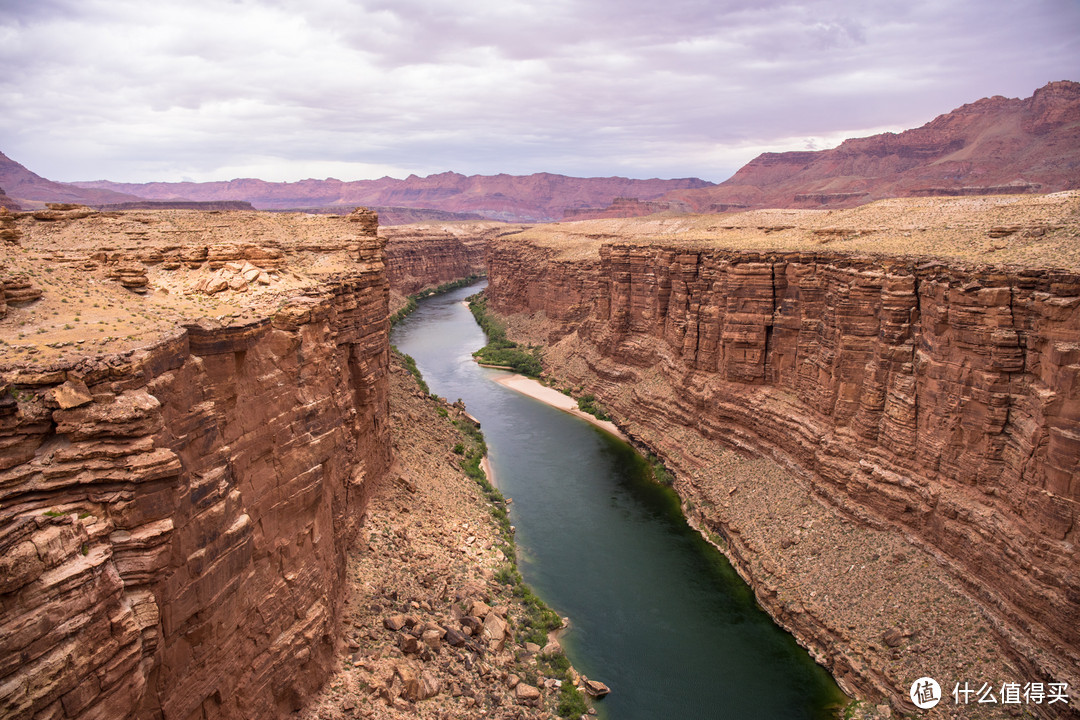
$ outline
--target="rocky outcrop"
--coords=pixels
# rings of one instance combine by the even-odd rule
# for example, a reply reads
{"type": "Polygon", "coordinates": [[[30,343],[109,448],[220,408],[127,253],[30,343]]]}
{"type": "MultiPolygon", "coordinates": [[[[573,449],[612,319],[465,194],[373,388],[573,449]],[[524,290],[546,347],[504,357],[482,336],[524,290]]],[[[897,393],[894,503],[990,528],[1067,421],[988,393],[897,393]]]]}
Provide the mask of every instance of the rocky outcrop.
{"type": "Polygon", "coordinates": [[[698,212],[723,212],[733,209],[776,207],[848,207],[886,197],[941,195],[976,195],[1051,192],[1080,187],[1080,83],[1064,81],[1048,83],[1026,99],[988,98],[960,107],[916,129],[847,140],[834,149],[761,154],[720,185],[703,189],[673,190],[660,200],[686,203],[698,212]]]}
{"type": "Polygon", "coordinates": [[[0,296],[7,304],[28,303],[41,297],[43,291],[25,276],[11,276],[7,277],[0,277],[0,296]]]}
{"type": "MultiPolygon", "coordinates": [[[[777,461],[852,520],[900,535],[935,558],[982,607],[1012,666],[1023,678],[1053,678],[1075,689],[1080,681],[1080,576],[1076,575],[1080,464],[1080,274],[1067,271],[809,252],[733,250],[703,242],[582,245],[580,251],[518,238],[495,241],[489,254],[489,306],[504,314],[533,317],[549,345],[553,373],[588,387],[631,434],[663,456],[680,477],[678,486],[701,527],[735,548],[748,529],[724,518],[732,489],[717,487],[716,448],[731,448],[777,461]]],[[[891,694],[897,707],[905,707],[904,690],[842,648],[853,630],[775,602],[778,585],[772,578],[751,578],[760,599],[819,654],[836,675],[864,693],[891,694]]],[[[772,534],[797,537],[797,527],[778,527],[772,534]]]]}
{"type": "MultiPolygon", "coordinates": [[[[425,223],[475,221],[482,221],[486,219],[475,213],[463,213],[427,208],[388,207],[384,206],[367,206],[378,214],[380,226],[384,227],[390,226],[425,223]]],[[[332,206],[290,208],[290,211],[318,214],[340,214],[342,210],[341,206],[332,206]]]]}
{"type": "Polygon", "coordinates": [[[386,473],[391,456],[387,434],[387,291],[384,243],[362,222],[344,242],[355,249],[349,271],[280,302],[277,309],[252,322],[196,322],[146,346],[122,353],[53,361],[4,363],[0,395],[0,713],[3,717],[217,718],[270,717],[291,713],[320,686],[334,664],[345,591],[345,551],[354,540],[369,497],[386,473]]]}
{"type": "MultiPolygon", "coordinates": [[[[0,207],[0,242],[11,245],[17,245],[20,235],[15,222],[15,217],[9,212],[8,207],[0,207]]],[[[18,209],[17,205],[12,209],[18,209]]]]}

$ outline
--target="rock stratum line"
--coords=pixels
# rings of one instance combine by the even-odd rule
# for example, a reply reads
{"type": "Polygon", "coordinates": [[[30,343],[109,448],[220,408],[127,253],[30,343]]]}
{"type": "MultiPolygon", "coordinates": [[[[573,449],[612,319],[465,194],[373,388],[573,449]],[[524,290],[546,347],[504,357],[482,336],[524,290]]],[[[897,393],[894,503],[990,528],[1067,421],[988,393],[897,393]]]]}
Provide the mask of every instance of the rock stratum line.
{"type": "Polygon", "coordinates": [[[481,254],[448,235],[429,243],[437,263],[425,267],[411,243],[389,243],[378,235],[375,215],[359,211],[347,217],[175,211],[95,213],[84,207],[56,205],[45,211],[4,215],[0,302],[4,341],[0,352],[0,717],[227,718],[283,716],[301,708],[337,664],[346,591],[346,551],[353,545],[369,502],[393,460],[388,433],[388,256],[398,260],[403,295],[474,262],[481,254]]]}
{"type": "MultiPolygon", "coordinates": [[[[783,228],[763,228],[737,220],[721,230],[713,217],[710,232],[660,234],[654,222],[549,226],[495,241],[489,250],[489,306],[507,318],[516,335],[549,344],[544,361],[554,375],[593,392],[627,433],[661,455],[673,470],[691,520],[734,559],[767,609],[798,636],[849,690],[866,697],[888,696],[897,710],[914,710],[905,695],[918,670],[961,681],[982,669],[1006,679],[1068,681],[1076,708],[1080,661],[1080,586],[1077,520],[1080,488],[1080,273],[1044,266],[975,264],[966,259],[1019,200],[947,202],[952,232],[939,223],[923,230],[941,235],[935,258],[873,255],[874,241],[849,251],[820,249],[825,213],[793,214],[783,228]],[[996,655],[988,665],[971,659],[986,636],[996,655]],[[779,475],[745,456],[774,460],[785,472],[779,475]],[[980,640],[966,640],[964,623],[978,625],[980,640]],[[975,616],[949,617],[954,601],[975,616]],[[806,498],[827,500],[828,514],[806,498]],[[788,240],[763,240],[772,231],[788,240]]],[[[909,234],[925,202],[893,200],[875,227],[885,251],[891,238],[909,234]]],[[[1078,197],[1068,194],[1056,211],[1055,242],[1076,242],[1078,197]]],[[[847,217],[828,214],[828,221],[866,220],[871,206],[847,217]]]]}

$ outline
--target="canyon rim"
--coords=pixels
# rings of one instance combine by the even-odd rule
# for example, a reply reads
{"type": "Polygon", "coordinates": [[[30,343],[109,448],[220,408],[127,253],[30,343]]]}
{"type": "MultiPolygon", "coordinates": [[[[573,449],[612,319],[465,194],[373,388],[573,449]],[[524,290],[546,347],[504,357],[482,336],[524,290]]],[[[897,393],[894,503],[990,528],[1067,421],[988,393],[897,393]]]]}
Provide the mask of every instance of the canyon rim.
{"type": "MultiPolygon", "coordinates": [[[[557,702],[557,686],[523,682],[512,663],[537,655],[511,634],[528,609],[494,578],[508,560],[489,496],[462,472],[457,446],[470,442],[466,410],[422,392],[389,346],[390,319],[416,295],[464,278],[488,275],[487,304],[515,340],[541,347],[545,382],[575,395],[592,395],[636,446],[657,456],[672,473],[688,522],[729,557],[762,604],[860,704],[848,707],[858,717],[1076,717],[1080,684],[1080,550],[1080,190],[1075,173],[1078,83],[1052,83],[1025,101],[983,100],[900,136],[879,136],[814,155],[763,155],[727,184],[644,182],[638,197],[621,197],[623,178],[579,187],[553,176],[499,177],[494,188],[563,186],[557,203],[485,196],[490,179],[446,174],[460,196],[444,208],[406,207],[407,211],[581,220],[532,226],[469,219],[381,228],[370,210],[333,214],[255,212],[239,197],[178,198],[171,187],[155,187],[173,210],[128,194],[138,187],[52,185],[0,159],[17,180],[0,199],[0,716],[34,718],[426,717],[545,717],[557,702]],[[1066,685],[1061,703],[949,703],[950,690],[987,683],[1066,685]],[[1004,163],[978,183],[955,177],[977,145],[993,158],[1017,144],[1038,148],[1031,166],[1004,163]],[[907,689],[925,674],[942,680],[945,703],[916,713],[907,689]],[[992,113],[1006,114],[1015,137],[989,127],[992,113]],[[891,172],[888,187],[868,181],[869,166],[891,172]]],[[[377,196],[421,204],[446,193],[435,180],[412,178],[377,196]]],[[[299,200],[342,205],[351,197],[306,184],[299,200]]],[[[263,194],[298,190],[260,185],[263,194]]]]}

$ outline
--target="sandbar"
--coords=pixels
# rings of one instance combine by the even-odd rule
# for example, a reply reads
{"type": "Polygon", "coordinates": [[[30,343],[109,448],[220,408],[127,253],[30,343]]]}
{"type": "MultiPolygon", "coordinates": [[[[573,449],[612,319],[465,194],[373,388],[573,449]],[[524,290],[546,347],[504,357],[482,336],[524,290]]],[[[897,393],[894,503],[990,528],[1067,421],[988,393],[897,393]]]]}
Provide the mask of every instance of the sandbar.
{"type": "Polygon", "coordinates": [[[512,374],[499,377],[495,379],[497,383],[578,417],[595,426],[625,441],[630,440],[613,422],[603,421],[579,409],[574,399],[537,381],[519,374],[512,374]]]}

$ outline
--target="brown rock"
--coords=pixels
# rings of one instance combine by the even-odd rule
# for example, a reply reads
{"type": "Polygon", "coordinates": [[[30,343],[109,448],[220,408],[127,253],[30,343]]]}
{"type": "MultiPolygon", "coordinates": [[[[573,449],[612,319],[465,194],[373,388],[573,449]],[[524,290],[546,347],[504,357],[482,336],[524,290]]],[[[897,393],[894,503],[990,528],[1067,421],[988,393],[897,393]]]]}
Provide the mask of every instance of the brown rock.
{"type": "Polygon", "coordinates": [[[610,693],[610,688],[603,683],[599,681],[583,678],[583,688],[588,695],[595,698],[603,697],[610,693]]]}
{"type": "Polygon", "coordinates": [[[501,649],[508,634],[508,626],[506,622],[496,614],[492,612],[488,614],[484,622],[483,631],[483,635],[496,647],[501,649]]]}
{"type": "Polygon", "coordinates": [[[49,395],[52,399],[60,408],[65,410],[81,406],[89,403],[93,401],[93,397],[85,383],[81,381],[68,381],[50,390],[49,395]]]}
{"type": "Polygon", "coordinates": [[[429,648],[433,650],[437,650],[441,647],[443,631],[438,630],[425,630],[421,637],[422,642],[429,648]]]}
{"type": "Polygon", "coordinates": [[[402,652],[408,654],[415,654],[420,653],[423,648],[422,644],[417,637],[407,634],[402,634],[398,636],[398,645],[402,652]]]}
{"type": "Polygon", "coordinates": [[[453,647],[459,647],[465,643],[465,636],[452,628],[446,628],[446,633],[444,638],[447,643],[453,647]]]}
{"type": "Polygon", "coordinates": [[[482,620],[490,613],[491,607],[486,603],[481,600],[476,600],[471,604],[469,611],[469,615],[476,617],[482,620]]]}
{"type": "Polygon", "coordinates": [[[903,633],[899,630],[895,628],[890,629],[885,631],[882,636],[882,640],[890,647],[897,647],[902,644],[904,637],[903,633]]]}
{"type": "Polygon", "coordinates": [[[520,681],[514,688],[514,694],[515,700],[519,705],[538,707],[542,696],[540,689],[520,681]]]}
{"type": "Polygon", "coordinates": [[[395,614],[385,617],[383,620],[384,627],[387,629],[395,632],[402,629],[406,624],[406,617],[401,614],[395,614]]]}
{"type": "Polygon", "coordinates": [[[229,282],[219,274],[216,274],[206,281],[205,288],[205,293],[212,295],[226,290],[229,286],[229,282]]]}

